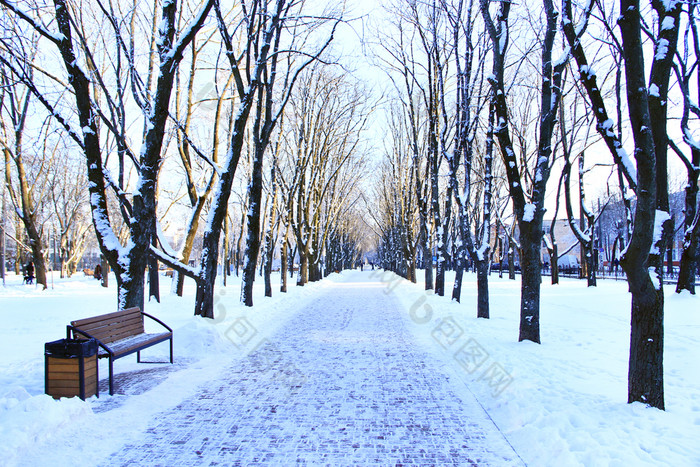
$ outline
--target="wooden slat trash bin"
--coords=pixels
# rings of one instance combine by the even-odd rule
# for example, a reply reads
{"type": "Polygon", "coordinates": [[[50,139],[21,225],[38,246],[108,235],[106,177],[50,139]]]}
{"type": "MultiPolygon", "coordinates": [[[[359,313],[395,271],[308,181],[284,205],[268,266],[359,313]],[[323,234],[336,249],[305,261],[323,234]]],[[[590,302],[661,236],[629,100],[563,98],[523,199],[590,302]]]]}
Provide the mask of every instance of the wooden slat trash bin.
{"type": "Polygon", "coordinates": [[[79,396],[83,400],[94,395],[99,397],[97,356],[98,346],[95,339],[62,339],[45,344],[45,393],[55,398],[79,396]]]}

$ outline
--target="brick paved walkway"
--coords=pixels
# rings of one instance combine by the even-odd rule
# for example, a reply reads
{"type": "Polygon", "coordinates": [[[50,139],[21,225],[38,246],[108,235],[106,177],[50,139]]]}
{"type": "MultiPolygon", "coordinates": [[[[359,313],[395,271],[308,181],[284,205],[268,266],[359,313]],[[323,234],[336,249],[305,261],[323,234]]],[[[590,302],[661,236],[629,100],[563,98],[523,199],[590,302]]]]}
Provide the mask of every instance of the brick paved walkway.
{"type": "MultiPolygon", "coordinates": [[[[159,417],[142,436],[140,444],[125,446],[108,460],[108,465],[263,465],[297,464],[308,465],[522,465],[520,460],[475,400],[464,396],[463,383],[450,380],[417,344],[400,314],[406,313],[392,295],[387,295],[379,283],[336,283],[292,319],[271,338],[262,342],[252,354],[231,367],[222,369],[220,380],[213,381],[197,395],[159,417]]],[[[232,335],[241,346],[252,345],[251,330],[242,321],[232,335]]],[[[349,273],[350,280],[367,279],[367,274],[349,273]]]]}

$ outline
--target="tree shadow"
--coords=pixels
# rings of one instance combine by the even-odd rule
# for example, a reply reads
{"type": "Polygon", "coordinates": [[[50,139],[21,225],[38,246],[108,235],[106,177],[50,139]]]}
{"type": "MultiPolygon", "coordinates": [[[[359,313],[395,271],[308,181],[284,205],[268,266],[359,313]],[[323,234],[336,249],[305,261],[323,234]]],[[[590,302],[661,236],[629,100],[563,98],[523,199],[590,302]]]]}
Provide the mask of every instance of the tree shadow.
{"type": "Polygon", "coordinates": [[[130,371],[122,372],[115,372],[114,377],[114,396],[109,396],[109,379],[107,371],[106,376],[99,381],[99,390],[100,396],[95,402],[92,410],[96,413],[106,412],[117,408],[123,406],[130,397],[143,394],[153,389],[167,379],[169,375],[184,368],[188,365],[189,361],[180,359],[171,365],[168,361],[158,362],[141,362],[145,367],[130,371]]]}

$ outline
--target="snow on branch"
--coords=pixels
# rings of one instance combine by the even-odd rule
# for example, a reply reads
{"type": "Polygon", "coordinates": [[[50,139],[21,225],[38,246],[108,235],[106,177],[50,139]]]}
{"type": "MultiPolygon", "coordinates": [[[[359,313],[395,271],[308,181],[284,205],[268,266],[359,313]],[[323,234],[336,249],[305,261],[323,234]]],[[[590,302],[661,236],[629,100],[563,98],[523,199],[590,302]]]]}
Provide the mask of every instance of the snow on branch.
{"type": "Polygon", "coordinates": [[[46,38],[58,46],[66,39],[64,35],[60,33],[55,34],[50,31],[43,25],[38,22],[28,14],[23,11],[19,8],[6,0],[0,0],[0,4],[10,10],[28,24],[42,36],[46,38]]]}
{"type": "Polygon", "coordinates": [[[201,268],[194,268],[183,264],[178,261],[173,260],[173,257],[172,257],[153,245],[150,245],[149,253],[153,255],[161,262],[186,276],[196,279],[200,276],[201,268]]]}
{"type": "Polygon", "coordinates": [[[659,244],[660,244],[663,238],[663,224],[672,219],[668,212],[657,209],[655,212],[654,227],[652,242],[652,247],[650,251],[650,254],[656,255],[660,254],[659,244]]]}
{"type": "Polygon", "coordinates": [[[161,224],[157,219],[156,222],[156,233],[158,241],[164,253],[171,257],[173,261],[178,261],[182,256],[182,250],[178,251],[171,247],[169,242],[166,237],[161,224]]]}
{"type": "MultiPolygon", "coordinates": [[[[196,34],[201,28],[215,2],[212,0],[207,0],[196,19],[186,28],[184,33],[180,37],[178,41],[172,47],[164,62],[169,62],[178,61],[186,47],[187,47],[194,38],[196,34]]],[[[171,0],[167,0],[163,5],[164,10],[166,7],[166,3],[171,3],[171,0]]]]}
{"type": "Polygon", "coordinates": [[[35,86],[32,79],[28,77],[24,71],[16,68],[13,64],[6,60],[4,56],[0,54],[0,62],[10,70],[30,91],[47,110],[50,115],[58,121],[61,126],[65,129],[68,134],[81,149],[84,149],[84,142],[80,135],[73,130],[69,123],[35,86]]]}

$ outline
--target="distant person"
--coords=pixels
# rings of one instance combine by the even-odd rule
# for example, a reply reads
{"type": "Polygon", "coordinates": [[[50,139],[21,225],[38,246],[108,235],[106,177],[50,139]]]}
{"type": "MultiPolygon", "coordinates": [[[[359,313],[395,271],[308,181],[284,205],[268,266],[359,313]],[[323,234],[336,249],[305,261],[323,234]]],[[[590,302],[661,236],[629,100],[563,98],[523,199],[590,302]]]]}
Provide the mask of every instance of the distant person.
{"type": "Polygon", "coordinates": [[[93,276],[95,279],[99,280],[102,278],[102,274],[101,265],[98,263],[95,267],[94,269],[93,276]]]}
{"type": "Polygon", "coordinates": [[[34,278],[34,266],[32,261],[29,261],[26,266],[25,271],[24,282],[27,284],[33,284],[34,278]]]}

